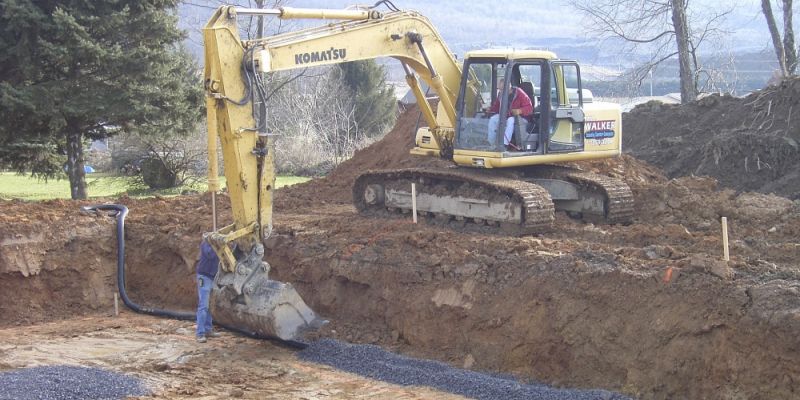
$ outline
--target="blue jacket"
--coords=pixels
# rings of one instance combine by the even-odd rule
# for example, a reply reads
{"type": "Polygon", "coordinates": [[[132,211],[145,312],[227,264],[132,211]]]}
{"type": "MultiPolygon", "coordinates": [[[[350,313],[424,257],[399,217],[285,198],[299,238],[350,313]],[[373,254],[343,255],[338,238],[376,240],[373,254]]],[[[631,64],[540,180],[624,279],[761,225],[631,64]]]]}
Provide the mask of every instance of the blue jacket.
{"type": "Polygon", "coordinates": [[[197,274],[206,276],[213,279],[218,271],[219,259],[213,249],[207,241],[203,240],[200,246],[200,259],[197,265],[197,274]]]}

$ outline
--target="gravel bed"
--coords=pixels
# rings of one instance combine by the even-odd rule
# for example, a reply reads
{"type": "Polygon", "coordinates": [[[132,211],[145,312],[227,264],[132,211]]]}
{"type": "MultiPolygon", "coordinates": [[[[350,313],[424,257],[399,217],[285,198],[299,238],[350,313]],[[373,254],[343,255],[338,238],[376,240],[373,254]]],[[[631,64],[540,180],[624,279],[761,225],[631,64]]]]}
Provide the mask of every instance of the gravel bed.
{"type": "Polygon", "coordinates": [[[34,400],[45,399],[49,400],[74,399],[121,399],[131,396],[142,396],[148,394],[148,390],[144,386],[139,379],[111,371],[95,368],[68,366],[42,366],[29,368],[0,372],[0,400],[34,400]]]}
{"type": "Polygon", "coordinates": [[[410,358],[392,353],[373,345],[357,345],[340,342],[332,339],[323,339],[312,343],[298,354],[300,359],[331,366],[341,370],[382,381],[407,386],[425,386],[475,399],[486,400],[542,399],[553,400],[621,400],[630,398],[620,394],[602,390],[586,390],[558,389],[535,383],[521,383],[512,377],[499,375],[491,375],[455,368],[440,362],[410,358]]]}

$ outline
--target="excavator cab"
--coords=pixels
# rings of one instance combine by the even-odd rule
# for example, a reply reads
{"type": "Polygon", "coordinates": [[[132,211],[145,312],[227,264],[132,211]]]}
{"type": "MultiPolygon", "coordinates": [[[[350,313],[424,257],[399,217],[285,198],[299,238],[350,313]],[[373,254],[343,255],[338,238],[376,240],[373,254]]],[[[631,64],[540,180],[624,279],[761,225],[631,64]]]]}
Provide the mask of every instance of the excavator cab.
{"type": "Polygon", "coordinates": [[[551,153],[580,152],[584,150],[584,101],[580,78],[580,70],[576,62],[555,60],[551,52],[527,51],[524,58],[510,58],[506,55],[497,55],[481,51],[470,53],[464,64],[461,91],[456,105],[458,112],[454,147],[457,153],[461,150],[466,152],[499,153],[491,156],[497,158],[542,155],[551,153]],[[504,118],[498,116],[511,114],[513,98],[520,95],[519,88],[533,103],[533,112],[504,118]],[[491,104],[496,109],[499,102],[499,111],[491,115],[487,111],[491,104]]]}

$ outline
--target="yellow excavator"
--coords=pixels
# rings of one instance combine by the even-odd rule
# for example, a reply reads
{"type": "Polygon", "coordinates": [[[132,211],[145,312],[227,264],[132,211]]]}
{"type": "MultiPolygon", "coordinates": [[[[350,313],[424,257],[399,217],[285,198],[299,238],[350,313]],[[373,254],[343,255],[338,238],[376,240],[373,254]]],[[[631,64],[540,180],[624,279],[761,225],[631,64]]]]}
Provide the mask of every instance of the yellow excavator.
{"type": "Polygon", "coordinates": [[[353,185],[354,206],[362,213],[409,212],[415,206],[421,216],[520,234],[535,232],[552,224],[556,209],[578,216],[622,224],[632,218],[633,194],[623,181],[563,166],[567,162],[612,157],[621,154],[621,114],[619,105],[593,101],[591,93],[582,87],[580,66],[574,61],[560,60],[552,52],[532,50],[478,50],[468,52],[460,64],[427,18],[416,12],[398,10],[390,1],[380,1],[374,6],[341,10],[289,8],[255,9],[220,6],[204,29],[205,53],[204,81],[208,112],[209,192],[218,192],[217,140],[221,143],[224,166],[234,223],[216,230],[216,217],[210,240],[223,265],[212,292],[212,308],[216,321],[289,341],[324,323],[302,300],[291,285],[268,279],[269,265],[263,261],[263,242],[272,232],[272,192],[275,184],[273,135],[267,132],[265,117],[254,112],[254,104],[268,100],[263,74],[382,57],[397,58],[405,70],[408,83],[428,126],[417,129],[413,155],[451,159],[456,167],[448,169],[415,169],[364,171],[353,185]],[[242,42],[236,19],[241,16],[337,20],[322,26],[298,30],[242,42]],[[511,106],[521,90],[533,103],[533,112],[523,113],[511,106]],[[435,113],[419,79],[437,94],[438,100],[435,113]],[[498,114],[511,118],[492,118],[485,111],[493,104],[498,114]],[[378,5],[386,5],[388,12],[378,11],[378,5]],[[417,189],[412,199],[412,182],[417,189]]]}

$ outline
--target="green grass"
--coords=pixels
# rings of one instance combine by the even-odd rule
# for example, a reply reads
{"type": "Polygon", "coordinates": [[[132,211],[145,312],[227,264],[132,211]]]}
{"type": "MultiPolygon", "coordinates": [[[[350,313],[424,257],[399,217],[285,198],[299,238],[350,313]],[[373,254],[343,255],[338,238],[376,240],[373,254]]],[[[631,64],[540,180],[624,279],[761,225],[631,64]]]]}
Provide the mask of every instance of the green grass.
{"type": "MultiPolygon", "coordinates": [[[[0,198],[7,199],[39,200],[58,199],[70,199],[69,180],[63,179],[39,180],[26,175],[21,175],[11,172],[0,172],[0,198]]],[[[180,187],[160,190],[141,189],[135,186],[131,178],[98,173],[86,174],[89,197],[116,197],[126,193],[132,197],[151,197],[157,195],[166,196],[177,195],[186,190],[192,190],[201,192],[206,190],[205,182],[200,182],[190,185],[185,185],[180,187]]],[[[278,176],[276,180],[276,187],[278,188],[307,181],[311,178],[293,176],[278,176]]],[[[222,184],[224,188],[224,177],[221,177],[222,184]]]]}

